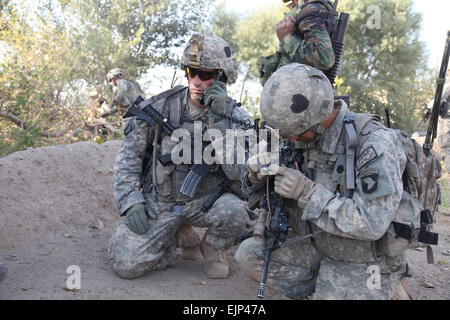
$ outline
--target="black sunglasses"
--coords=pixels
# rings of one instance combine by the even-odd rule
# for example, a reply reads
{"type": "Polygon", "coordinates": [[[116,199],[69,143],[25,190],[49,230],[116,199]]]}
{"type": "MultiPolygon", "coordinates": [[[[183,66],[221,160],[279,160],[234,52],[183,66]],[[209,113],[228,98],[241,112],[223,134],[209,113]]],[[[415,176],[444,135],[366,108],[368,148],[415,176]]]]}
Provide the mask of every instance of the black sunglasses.
{"type": "Polygon", "coordinates": [[[195,78],[196,74],[202,81],[205,81],[217,78],[218,73],[217,69],[216,71],[204,71],[197,69],[189,67],[186,68],[187,76],[188,74],[191,78],[195,78]]]}

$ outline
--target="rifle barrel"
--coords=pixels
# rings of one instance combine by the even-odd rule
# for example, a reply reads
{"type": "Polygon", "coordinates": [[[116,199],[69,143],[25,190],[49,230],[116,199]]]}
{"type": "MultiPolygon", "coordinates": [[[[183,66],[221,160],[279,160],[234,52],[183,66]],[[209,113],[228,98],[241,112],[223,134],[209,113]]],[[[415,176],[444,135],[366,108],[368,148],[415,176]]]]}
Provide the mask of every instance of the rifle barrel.
{"type": "Polygon", "coordinates": [[[434,100],[429,123],[426,136],[425,141],[423,145],[423,149],[426,155],[428,155],[433,145],[434,140],[437,134],[437,127],[441,101],[443,89],[445,82],[449,59],[450,33],[448,30],[445,48],[441,64],[440,69],[434,100]]]}

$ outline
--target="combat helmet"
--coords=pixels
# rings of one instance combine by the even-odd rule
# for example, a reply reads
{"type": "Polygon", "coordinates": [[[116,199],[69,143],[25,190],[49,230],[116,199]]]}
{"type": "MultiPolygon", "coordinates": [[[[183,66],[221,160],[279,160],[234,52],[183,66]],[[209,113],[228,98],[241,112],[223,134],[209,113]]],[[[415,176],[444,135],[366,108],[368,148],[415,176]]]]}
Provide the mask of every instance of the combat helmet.
{"type": "Polygon", "coordinates": [[[228,43],[220,37],[213,35],[206,35],[194,34],[189,41],[183,52],[181,59],[181,68],[186,71],[186,67],[210,69],[216,69],[223,72],[225,82],[232,84],[236,81],[237,75],[232,57],[231,49],[228,43]]]}
{"type": "Polygon", "coordinates": [[[310,129],[320,133],[318,125],[330,116],[334,108],[334,95],[332,86],[326,76],[318,69],[298,63],[291,63],[280,68],[270,76],[264,86],[260,101],[260,109],[262,117],[268,126],[279,130],[279,134],[283,137],[293,137],[301,134],[310,129]]]}
{"type": "Polygon", "coordinates": [[[114,77],[118,77],[121,78],[123,73],[121,69],[119,68],[115,68],[111,70],[110,70],[107,75],[107,81],[110,82],[114,77]]]}

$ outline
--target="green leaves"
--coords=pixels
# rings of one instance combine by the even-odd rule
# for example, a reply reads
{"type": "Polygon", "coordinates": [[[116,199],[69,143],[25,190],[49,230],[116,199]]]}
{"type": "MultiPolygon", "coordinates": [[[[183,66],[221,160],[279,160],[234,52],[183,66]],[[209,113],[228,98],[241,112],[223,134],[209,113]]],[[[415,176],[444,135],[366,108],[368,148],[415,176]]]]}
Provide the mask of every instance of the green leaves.
{"type": "Polygon", "coordinates": [[[339,10],[350,13],[350,21],[346,35],[344,55],[339,75],[343,80],[338,87],[338,94],[351,94],[351,108],[357,112],[366,112],[378,114],[384,118],[384,108],[388,107],[391,111],[391,121],[393,127],[403,129],[411,133],[417,130],[416,125],[419,120],[420,111],[432,97],[433,88],[430,84],[434,82],[431,71],[426,67],[425,44],[418,40],[421,23],[421,15],[413,11],[413,0],[343,0],[339,2],[339,10]],[[374,14],[379,12],[379,18],[374,14]]]}
{"type": "MultiPolygon", "coordinates": [[[[212,0],[168,0],[152,1],[130,0],[83,0],[75,1],[57,0],[53,1],[33,2],[34,8],[28,1],[2,2],[0,18],[0,107],[7,116],[0,117],[0,127],[2,154],[5,149],[13,151],[43,143],[52,144],[57,138],[61,142],[84,140],[103,142],[105,137],[99,138],[95,124],[88,123],[101,103],[93,104],[88,95],[89,91],[96,91],[101,99],[109,103],[112,96],[105,82],[105,76],[110,69],[118,67],[124,69],[124,77],[136,78],[151,66],[161,63],[179,66],[178,56],[174,54],[173,47],[182,45],[186,39],[204,20],[212,0]],[[53,134],[45,141],[38,136],[44,132],[53,134]],[[25,129],[30,127],[41,128],[39,132],[25,129]]],[[[109,138],[117,138],[117,134],[111,134],[109,138]]],[[[113,118],[112,122],[119,122],[113,118]]]]}
{"type": "Polygon", "coordinates": [[[17,96],[16,99],[16,106],[19,107],[25,107],[27,103],[27,100],[22,96],[17,96]]]}

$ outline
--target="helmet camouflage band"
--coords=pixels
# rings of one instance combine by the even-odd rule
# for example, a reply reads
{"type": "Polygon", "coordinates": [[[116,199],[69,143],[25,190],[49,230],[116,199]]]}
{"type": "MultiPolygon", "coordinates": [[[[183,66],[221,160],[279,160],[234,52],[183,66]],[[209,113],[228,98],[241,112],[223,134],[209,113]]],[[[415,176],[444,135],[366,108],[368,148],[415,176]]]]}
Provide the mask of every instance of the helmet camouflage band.
{"type": "Polygon", "coordinates": [[[262,93],[260,101],[260,109],[262,117],[268,126],[279,130],[280,135],[284,137],[293,137],[301,134],[312,128],[326,119],[331,115],[334,107],[334,96],[333,89],[329,81],[326,77],[320,70],[304,65],[296,63],[292,63],[282,67],[272,74],[265,84],[262,93]]]}
{"type": "Polygon", "coordinates": [[[220,37],[213,35],[204,35],[194,34],[189,41],[184,50],[181,60],[181,67],[184,71],[188,66],[194,68],[213,69],[222,70],[227,78],[227,83],[231,84],[235,82],[237,77],[232,56],[231,49],[228,43],[220,37]]]}
{"type": "Polygon", "coordinates": [[[118,77],[122,77],[122,70],[119,68],[115,68],[111,70],[110,70],[107,75],[107,81],[110,82],[113,78],[117,76],[118,77]]]}

